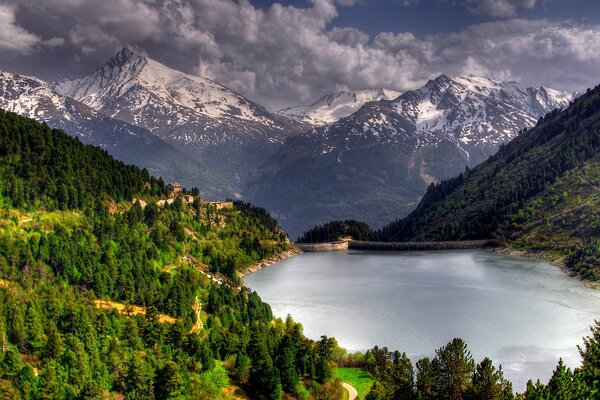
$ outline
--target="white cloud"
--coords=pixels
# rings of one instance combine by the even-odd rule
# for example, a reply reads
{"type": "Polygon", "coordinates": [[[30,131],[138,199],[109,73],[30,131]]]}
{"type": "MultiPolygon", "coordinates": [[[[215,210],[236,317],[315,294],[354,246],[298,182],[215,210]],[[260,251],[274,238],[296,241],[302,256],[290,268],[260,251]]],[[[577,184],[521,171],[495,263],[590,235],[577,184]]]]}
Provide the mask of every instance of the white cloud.
{"type": "Polygon", "coordinates": [[[25,54],[31,52],[33,47],[40,42],[40,38],[34,34],[27,31],[15,23],[15,18],[16,6],[8,4],[0,4],[0,49],[3,49],[25,54]]]}
{"type": "Polygon", "coordinates": [[[511,17],[516,16],[519,8],[523,8],[530,9],[534,7],[537,1],[538,0],[465,0],[465,3],[472,13],[487,15],[495,17],[511,17]]]}
{"type": "Polygon", "coordinates": [[[57,37],[53,37],[51,38],[40,43],[44,46],[51,47],[61,46],[65,44],[65,40],[63,38],[57,37]]]}
{"type": "MultiPolygon", "coordinates": [[[[309,7],[303,8],[274,4],[268,9],[255,8],[248,0],[158,0],[154,1],[118,0],[24,0],[31,2],[29,6],[42,11],[59,21],[65,21],[65,45],[75,46],[90,59],[101,52],[103,56],[126,45],[138,45],[170,66],[211,78],[273,109],[287,105],[307,102],[339,87],[361,89],[384,87],[403,91],[417,87],[440,73],[485,75],[497,79],[515,79],[526,85],[546,84],[560,89],[581,90],[598,82],[597,66],[600,59],[600,27],[579,25],[569,21],[528,20],[512,19],[469,26],[462,31],[418,37],[410,33],[383,32],[372,38],[356,28],[329,28],[337,15],[336,0],[313,0],[309,7]]],[[[534,6],[534,0],[501,0],[514,8],[534,6]]],[[[468,0],[470,8],[493,2],[468,0]]]]}

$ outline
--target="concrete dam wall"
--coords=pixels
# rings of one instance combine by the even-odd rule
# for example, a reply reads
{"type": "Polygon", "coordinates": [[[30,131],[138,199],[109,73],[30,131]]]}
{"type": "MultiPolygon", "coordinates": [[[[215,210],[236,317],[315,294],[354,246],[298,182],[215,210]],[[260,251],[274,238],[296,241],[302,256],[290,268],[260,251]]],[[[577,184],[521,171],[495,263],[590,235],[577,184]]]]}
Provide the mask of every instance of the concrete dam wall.
{"type": "Polygon", "coordinates": [[[299,243],[295,244],[303,251],[308,252],[337,251],[350,249],[363,250],[386,251],[414,251],[437,250],[452,250],[475,249],[482,248],[495,245],[491,240],[450,241],[440,242],[379,242],[348,240],[342,240],[334,242],[314,243],[299,243]]]}
{"type": "Polygon", "coordinates": [[[411,251],[434,250],[451,250],[474,249],[485,247],[489,245],[489,241],[485,240],[459,241],[431,242],[380,242],[358,241],[353,240],[349,242],[349,249],[366,250],[391,251],[411,251]]]}
{"type": "Polygon", "coordinates": [[[296,243],[296,246],[305,252],[317,252],[334,251],[347,250],[349,247],[349,241],[345,240],[343,241],[330,242],[316,243],[296,243]]]}

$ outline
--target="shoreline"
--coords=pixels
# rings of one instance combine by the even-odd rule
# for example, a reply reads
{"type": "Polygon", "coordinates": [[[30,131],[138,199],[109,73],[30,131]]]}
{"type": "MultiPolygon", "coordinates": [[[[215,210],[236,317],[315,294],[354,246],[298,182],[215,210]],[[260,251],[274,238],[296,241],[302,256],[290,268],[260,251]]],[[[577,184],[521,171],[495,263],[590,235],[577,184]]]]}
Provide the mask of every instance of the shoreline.
{"type": "Polygon", "coordinates": [[[304,253],[301,249],[294,245],[291,246],[294,246],[290,249],[272,256],[268,258],[258,261],[252,265],[246,268],[242,271],[238,271],[238,277],[242,278],[247,275],[258,271],[264,268],[278,263],[282,261],[295,256],[304,253]]]}
{"type": "Polygon", "coordinates": [[[544,257],[544,253],[534,253],[522,250],[519,250],[505,244],[503,246],[490,248],[484,250],[494,253],[516,257],[522,257],[545,262],[558,268],[570,278],[573,278],[583,283],[588,288],[596,290],[600,290],[600,282],[589,281],[574,273],[566,267],[564,260],[556,259],[551,260],[544,257]]]}

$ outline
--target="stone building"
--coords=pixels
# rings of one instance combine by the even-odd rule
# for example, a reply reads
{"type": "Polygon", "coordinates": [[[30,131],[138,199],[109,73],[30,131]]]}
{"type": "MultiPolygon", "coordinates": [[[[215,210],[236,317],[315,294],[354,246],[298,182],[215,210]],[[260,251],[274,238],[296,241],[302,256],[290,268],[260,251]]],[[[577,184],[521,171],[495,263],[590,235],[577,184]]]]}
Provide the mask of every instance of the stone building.
{"type": "Polygon", "coordinates": [[[182,187],[180,183],[176,182],[172,182],[167,185],[167,189],[169,190],[171,196],[174,196],[182,192],[182,187]]]}

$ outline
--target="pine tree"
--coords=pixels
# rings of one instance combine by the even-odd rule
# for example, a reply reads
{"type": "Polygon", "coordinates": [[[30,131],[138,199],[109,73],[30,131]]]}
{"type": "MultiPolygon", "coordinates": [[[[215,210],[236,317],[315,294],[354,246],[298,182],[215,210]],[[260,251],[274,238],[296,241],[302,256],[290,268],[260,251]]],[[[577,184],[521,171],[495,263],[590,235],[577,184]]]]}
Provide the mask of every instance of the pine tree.
{"type": "Polygon", "coordinates": [[[58,359],[63,351],[62,339],[55,325],[51,323],[48,328],[47,338],[48,337],[44,350],[44,353],[46,357],[53,359],[58,359]]]}
{"type": "Polygon", "coordinates": [[[251,361],[250,380],[250,384],[254,393],[265,397],[272,400],[277,400],[281,398],[282,390],[278,372],[275,367],[267,348],[265,335],[261,331],[258,324],[253,324],[251,339],[249,350],[249,354],[251,361]]]}
{"type": "Polygon", "coordinates": [[[436,356],[432,363],[435,379],[435,392],[443,399],[456,400],[460,400],[464,398],[471,385],[471,378],[475,368],[474,361],[463,340],[458,337],[444,347],[436,350],[436,356]]]}
{"type": "Polygon", "coordinates": [[[236,376],[238,381],[242,384],[248,383],[250,375],[250,359],[246,354],[238,353],[236,357],[235,365],[234,367],[236,376]]]}
{"type": "Polygon", "coordinates": [[[284,336],[278,350],[277,367],[280,373],[280,377],[283,390],[289,392],[293,392],[296,388],[298,384],[298,376],[296,364],[296,348],[292,340],[291,335],[284,335],[284,336]]]}
{"type": "Polygon", "coordinates": [[[473,387],[469,397],[474,400],[478,399],[499,400],[504,400],[507,396],[512,397],[512,388],[508,388],[509,383],[504,380],[501,368],[496,370],[491,360],[486,357],[477,366],[473,378],[473,387]]]}
{"type": "Polygon", "coordinates": [[[579,347],[579,351],[582,359],[582,365],[580,370],[588,387],[593,387],[596,381],[600,383],[600,322],[596,321],[595,326],[591,327],[592,335],[584,338],[584,342],[583,347],[579,347]]]}
{"type": "Polygon", "coordinates": [[[429,358],[424,358],[419,360],[416,364],[416,386],[418,395],[420,399],[425,400],[430,400],[435,398],[435,394],[434,390],[435,386],[435,378],[432,364],[429,358]]]}

